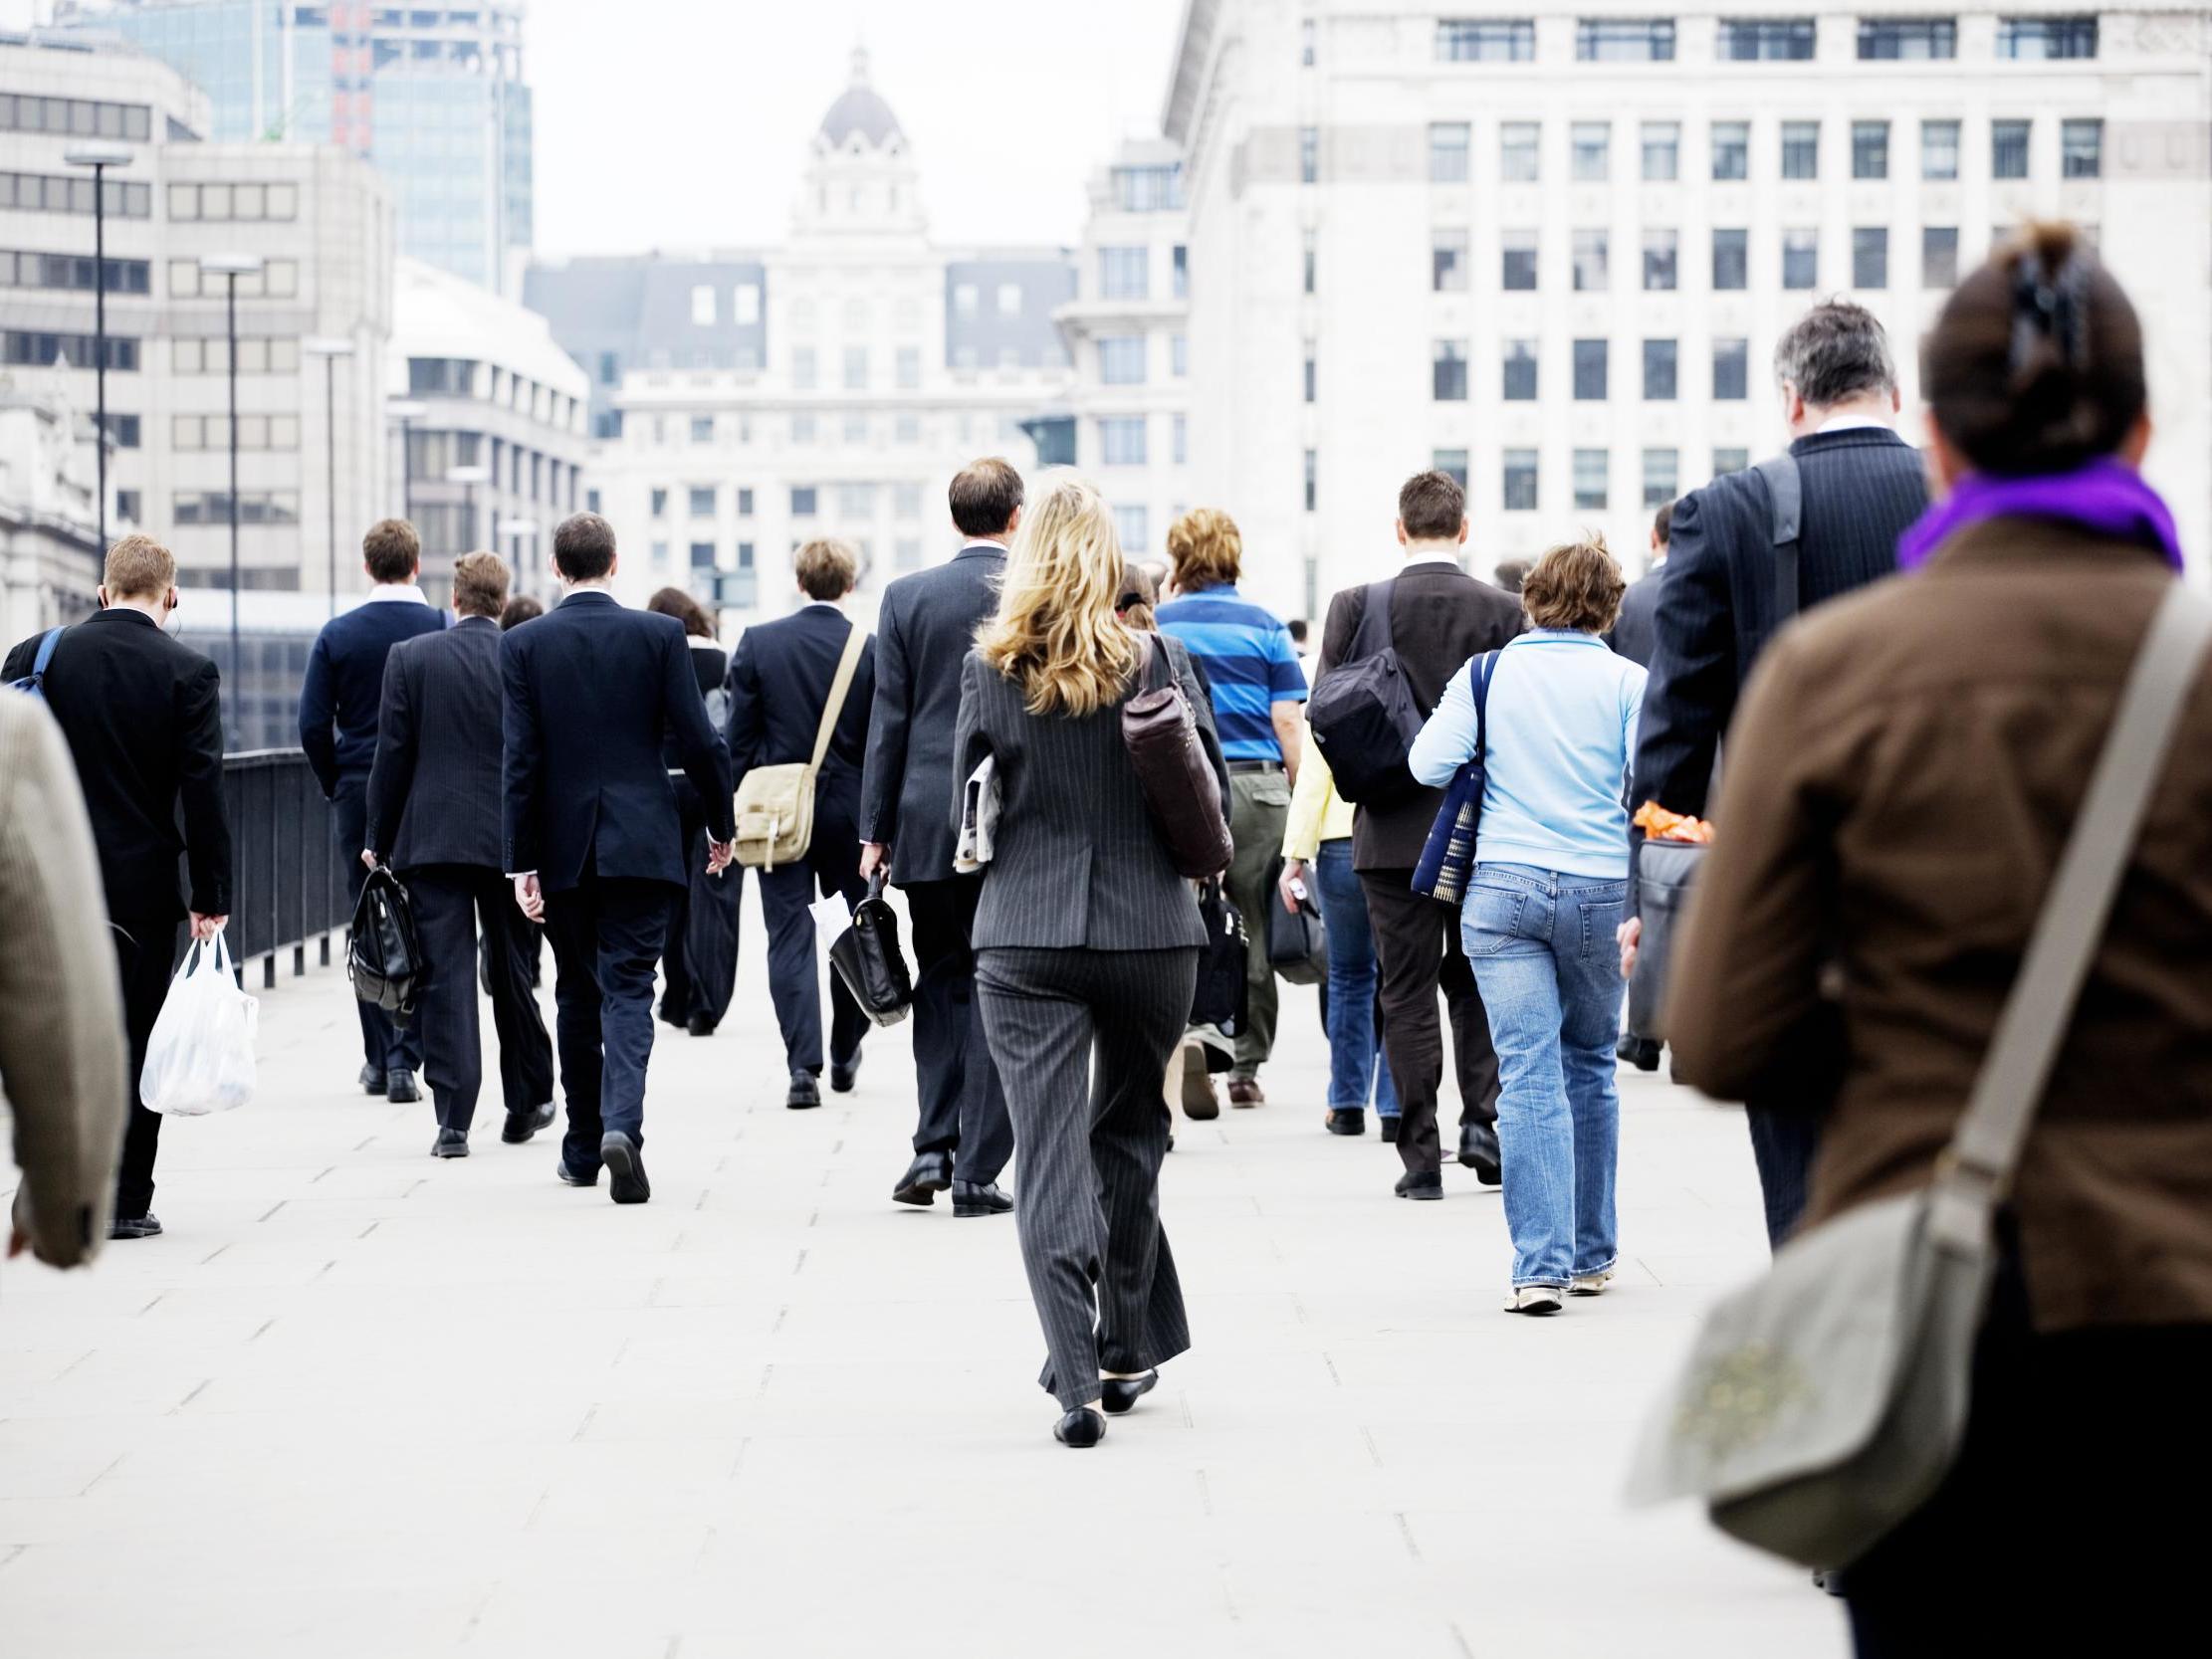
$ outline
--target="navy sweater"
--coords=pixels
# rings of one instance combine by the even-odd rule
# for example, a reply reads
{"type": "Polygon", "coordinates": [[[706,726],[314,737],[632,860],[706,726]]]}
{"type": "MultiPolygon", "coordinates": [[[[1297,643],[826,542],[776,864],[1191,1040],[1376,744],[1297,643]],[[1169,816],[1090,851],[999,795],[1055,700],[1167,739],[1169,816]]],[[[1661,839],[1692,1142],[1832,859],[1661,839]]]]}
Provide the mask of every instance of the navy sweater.
{"type": "Polygon", "coordinates": [[[299,720],[302,746],[327,796],[333,795],[342,779],[364,780],[374,760],[385,659],[393,644],[444,627],[444,613],[427,605],[394,601],[367,602],[331,620],[321,630],[311,652],[302,689],[299,720]]]}

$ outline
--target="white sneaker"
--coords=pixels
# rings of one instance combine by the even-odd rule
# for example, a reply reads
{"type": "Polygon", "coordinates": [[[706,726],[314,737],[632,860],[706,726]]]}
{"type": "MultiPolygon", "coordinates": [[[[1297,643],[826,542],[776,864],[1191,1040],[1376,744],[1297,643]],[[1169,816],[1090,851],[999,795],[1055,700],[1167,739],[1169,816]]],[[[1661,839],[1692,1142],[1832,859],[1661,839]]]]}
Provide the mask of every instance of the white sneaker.
{"type": "Polygon", "coordinates": [[[1594,1297],[1602,1294],[1606,1291],[1615,1275],[1614,1270],[1608,1269],[1598,1273],[1574,1276],[1569,1283],[1568,1292],[1571,1296],[1594,1297]]]}
{"type": "Polygon", "coordinates": [[[1509,1313],[1535,1315],[1551,1315],[1560,1312],[1564,1304],[1562,1292],[1556,1287],[1538,1285],[1514,1287],[1504,1304],[1504,1311],[1509,1313]]]}

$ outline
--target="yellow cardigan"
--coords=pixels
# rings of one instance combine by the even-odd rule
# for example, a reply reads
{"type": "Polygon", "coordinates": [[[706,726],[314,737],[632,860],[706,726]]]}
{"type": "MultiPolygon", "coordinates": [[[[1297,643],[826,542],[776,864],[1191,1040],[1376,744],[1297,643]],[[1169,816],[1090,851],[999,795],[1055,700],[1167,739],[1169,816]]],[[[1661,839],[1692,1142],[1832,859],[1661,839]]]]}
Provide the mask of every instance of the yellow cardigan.
{"type": "Polygon", "coordinates": [[[1303,728],[1299,770],[1288,813],[1282,851],[1283,859],[1309,861],[1315,857],[1321,842],[1348,838],[1353,832],[1355,807],[1336,794],[1330,769],[1314,743],[1309,724],[1303,728]]]}

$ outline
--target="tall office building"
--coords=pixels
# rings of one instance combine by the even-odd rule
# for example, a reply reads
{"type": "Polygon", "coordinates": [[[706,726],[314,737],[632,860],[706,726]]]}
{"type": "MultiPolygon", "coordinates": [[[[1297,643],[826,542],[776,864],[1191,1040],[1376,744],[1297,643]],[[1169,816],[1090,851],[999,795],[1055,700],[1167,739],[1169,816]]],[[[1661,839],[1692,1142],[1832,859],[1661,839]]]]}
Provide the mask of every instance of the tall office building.
{"type": "Polygon", "coordinates": [[[67,0],[57,9],[56,30],[79,39],[122,41],[166,63],[204,90],[211,103],[210,139],[331,143],[376,165],[394,190],[400,251],[499,293],[513,293],[533,240],[532,94],[523,78],[522,5],[482,0],[464,6],[386,6],[351,0],[310,5],[280,0],[67,0]]]}
{"type": "Polygon", "coordinates": [[[1600,527],[1635,570],[1653,506],[1783,443],[1770,354],[1780,331],[1819,297],[1848,293],[1889,328],[1904,381],[1907,435],[1918,435],[1916,343],[1951,288],[2012,225],[2043,216],[2089,224],[2147,320],[2157,438],[2150,466],[2199,555],[2212,534],[2212,304],[2206,120],[2212,109],[2206,8],[2141,6],[2100,11],[2037,0],[1893,10],[1831,0],[1702,4],[1690,11],[1593,0],[1574,8],[1410,10],[1367,0],[1189,0],[1165,109],[1165,128],[1185,149],[1189,205],[1192,475],[1241,518],[1266,600],[1315,615],[1334,590],[1391,567],[1394,490],[1409,472],[1435,463],[1468,483],[1474,568],[1533,553],[1581,525],[1600,527]]]}

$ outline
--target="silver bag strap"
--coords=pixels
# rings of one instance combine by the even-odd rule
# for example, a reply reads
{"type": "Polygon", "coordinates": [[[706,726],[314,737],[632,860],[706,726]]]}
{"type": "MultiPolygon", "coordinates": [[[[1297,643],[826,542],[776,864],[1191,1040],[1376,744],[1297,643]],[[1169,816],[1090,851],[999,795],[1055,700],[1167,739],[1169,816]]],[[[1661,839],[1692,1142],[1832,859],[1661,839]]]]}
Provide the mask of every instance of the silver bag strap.
{"type": "Polygon", "coordinates": [[[2212,633],[2212,606],[2176,582],[2163,602],[2133,663],[2117,712],[1970,1099],[1946,1156],[1937,1190],[1965,1204],[1937,1204],[1937,1234],[1960,1240],[1955,1225],[1973,1225],[1975,1238],[2017,1165],[2100,942],[2190,693],[2195,689],[2212,633]]]}

